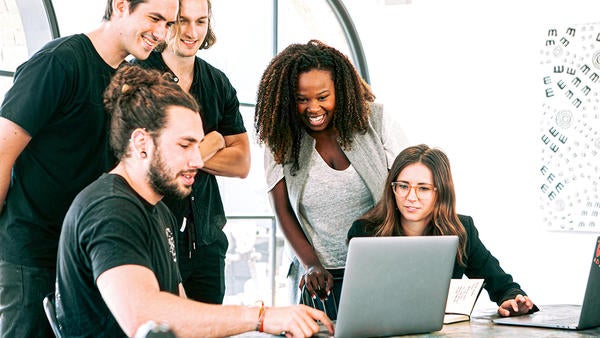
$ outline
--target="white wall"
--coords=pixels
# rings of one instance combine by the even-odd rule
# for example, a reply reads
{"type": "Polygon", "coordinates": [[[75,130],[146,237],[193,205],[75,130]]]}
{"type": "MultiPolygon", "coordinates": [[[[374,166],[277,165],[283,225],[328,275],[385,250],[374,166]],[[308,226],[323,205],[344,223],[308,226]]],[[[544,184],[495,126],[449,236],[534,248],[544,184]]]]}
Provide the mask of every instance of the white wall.
{"type": "Polygon", "coordinates": [[[457,191],[459,212],[473,216],[485,244],[538,304],[559,303],[581,303],[596,233],[551,232],[544,226],[539,198],[540,132],[539,127],[541,104],[545,94],[539,67],[547,29],[554,25],[600,22],[600,2],[595,0],[511,0],[497,1],[467,0],[412,0],[411,4],[384,6],[377,0],[344,0],[359,32],[368,59],[372,85],[378,100],[398,119],[411,143],[424,143],[442,148],[450,157],[457,191]]]}

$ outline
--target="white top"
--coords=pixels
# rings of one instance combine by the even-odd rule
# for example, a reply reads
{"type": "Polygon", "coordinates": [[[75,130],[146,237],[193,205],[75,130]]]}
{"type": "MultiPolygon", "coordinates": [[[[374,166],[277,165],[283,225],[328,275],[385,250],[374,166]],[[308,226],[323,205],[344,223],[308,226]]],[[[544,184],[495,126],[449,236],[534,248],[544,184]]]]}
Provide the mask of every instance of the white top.
{"type": "Polygon", "coordinates": [[[313,245],[316,253],[324,267],[328,269],[343,268],[345,265],[347,250],[346,240],[348,231],[353,222],[371,207],[374,202],[368,187],[352,165],[344,170],[336,170],[332,168],[325,162],[317,151],[313,149],[310,172],[300,199],[300,206],[299,213],[310,241],[313,245]]]}

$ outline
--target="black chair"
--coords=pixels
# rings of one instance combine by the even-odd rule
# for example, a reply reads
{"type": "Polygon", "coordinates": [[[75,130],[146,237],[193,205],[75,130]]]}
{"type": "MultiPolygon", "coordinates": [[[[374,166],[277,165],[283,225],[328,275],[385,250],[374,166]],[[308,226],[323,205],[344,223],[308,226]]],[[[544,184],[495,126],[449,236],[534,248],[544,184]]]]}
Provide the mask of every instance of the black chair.
{"type": "Polygon", "coordinates": [[[317,309],[325,312],[330,319],[335,320],[337,319],[338,308],[341,295],[341,290],[343,282],[344,269],[330,269],[329,271],[332,275],[334,282],[330,295],[321,300],[320,297],[317,297],[313,300],[310,294],[306,289],[304,285],[301,291],[300,303],[317,309]]]}
{"type": "Polygon", "coordinates": [[[338,306],[339,302],[335,296],[335,292],[331,292],[331,293],[326,299],[321,299],[317,296],[314,300],[304,285],[302,289],[301,294],[300,304],[303,304],[325,312],[330,319],[335,320],[337,319],[338,306]]]}
{"type": "Polygon", "coordinates": [[[55,297],[54,293],[49,293],[43,300],[43,306],[44,310],[52,329],[54,333],[57,338],[63,338],[60,328],[56,315],[55,306],[55,297]]]}
{"type": "Polygon", "coordinates": [[[134,338],[176,338],[175,334],[172,331],[167,324],[161,323],[160,324],[153,321],[148,321],[139,327],[135,334],[134,338]]]}

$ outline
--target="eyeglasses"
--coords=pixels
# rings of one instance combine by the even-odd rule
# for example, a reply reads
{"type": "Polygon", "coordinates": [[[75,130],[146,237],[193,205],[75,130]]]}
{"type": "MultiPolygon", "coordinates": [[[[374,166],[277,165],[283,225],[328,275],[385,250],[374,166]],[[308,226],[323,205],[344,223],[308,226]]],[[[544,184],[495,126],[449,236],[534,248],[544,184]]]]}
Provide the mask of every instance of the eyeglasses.
{"type": "Polygon", "coordinates": [[[403,198],[407,197],[412,189],[414,189],[416,197],[420,200],[425,200],[430,199],[433,195],[434,191],[438,191],[433,185],[427,184],[422,184],[412,185],[405,182],[400,182],[396,181],[391,183],[392,189],[395,194],[399,197],[403,198]]]}

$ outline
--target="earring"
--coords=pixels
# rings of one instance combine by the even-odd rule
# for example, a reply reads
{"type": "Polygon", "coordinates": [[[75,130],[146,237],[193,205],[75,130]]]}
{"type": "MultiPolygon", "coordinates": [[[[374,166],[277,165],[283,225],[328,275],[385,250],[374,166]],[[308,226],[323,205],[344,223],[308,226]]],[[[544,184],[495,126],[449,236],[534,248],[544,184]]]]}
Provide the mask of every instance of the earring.
{"type": "Polygon", "coordinates": [[[140,153],[140,157],[143,159],[145,159],[147,157],[147,153],[145,151],[141,151],[140,153]]]}

